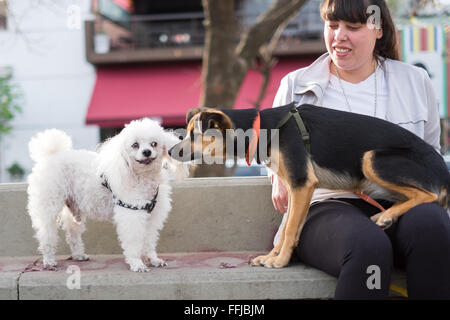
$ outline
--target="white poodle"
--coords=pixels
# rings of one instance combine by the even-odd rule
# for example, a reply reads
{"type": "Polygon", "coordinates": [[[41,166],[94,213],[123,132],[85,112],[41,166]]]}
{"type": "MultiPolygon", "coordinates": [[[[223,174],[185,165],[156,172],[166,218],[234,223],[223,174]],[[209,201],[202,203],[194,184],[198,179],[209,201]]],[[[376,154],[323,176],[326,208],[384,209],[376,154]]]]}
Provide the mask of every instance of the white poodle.
{"type": "Polygon", "coordinates": [[[73,150],[71,139],[64,132],[54,129],[47,130],[38,134],[30,140],[29,146],[30,156],[36,163],[28,179],[28,209],[43,258],[44,267],[56,267],[55,255],[58,239],[58,221],[66,233],[66,240],[72,252],[72,259],[83,261],[89,258],[85,253],[81,236],[85,229],[85,222],[87,217],[99,220],[112,219],[116,226],[118,235],[126,261],[134,272],[147,272],[149,265],[162,266],[166,263],[157,257],[156,248],[159,233],[171,209],[171,188],[168,182],[168,169],[173,171],[175,177],[181,178],[187,175],[187,166],[170,159],[166,151],[180,140],[171,133],[165,131],[158,123],[148,118],[131,122],[116,136],[108,140],[100,146],[98,153],[84,150],[73,150]]]}

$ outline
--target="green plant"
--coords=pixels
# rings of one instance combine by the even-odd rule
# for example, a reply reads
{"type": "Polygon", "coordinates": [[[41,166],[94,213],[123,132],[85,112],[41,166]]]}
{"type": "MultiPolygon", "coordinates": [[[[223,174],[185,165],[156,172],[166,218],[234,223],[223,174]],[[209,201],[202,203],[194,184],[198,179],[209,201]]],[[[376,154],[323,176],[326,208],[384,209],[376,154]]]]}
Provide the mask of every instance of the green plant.
{"type": "Polygon", "coordinates": [[[10,124],[16,114],[21,112],[22,110],[19,104],[22,96],[22,92],[17,84],[12,83],[11,79],[12,77],[11,72],[6,72],[6,74],[0,76],[0,136],[6,134],[10,132],[12,128],[10,124]]]}
{"type": "Polygon", "coordinates": [[[25,171],[19,163],[15,162],[14,162],[11,166],[7,168],[8,173],[9,173],[12,178],[16,178],[21,179],[25,175],[25,171]]]}
{"type": "MultiPolygon", "coordinates": [[[[10,123],[14,118],[16,114],[21,112],[22,110],[20,106],[21,101],[22,93],[18,85],[12,82],[12,74],[10,68],[5,68],[0,70],[0,143],[2,137],[7,134],[11,131],[12,127],[10,123]]],[[[17,168],[12,171],[16,172],[17,168]]],[[[2,151],[0,148],[0,152],[2,151]]]]}

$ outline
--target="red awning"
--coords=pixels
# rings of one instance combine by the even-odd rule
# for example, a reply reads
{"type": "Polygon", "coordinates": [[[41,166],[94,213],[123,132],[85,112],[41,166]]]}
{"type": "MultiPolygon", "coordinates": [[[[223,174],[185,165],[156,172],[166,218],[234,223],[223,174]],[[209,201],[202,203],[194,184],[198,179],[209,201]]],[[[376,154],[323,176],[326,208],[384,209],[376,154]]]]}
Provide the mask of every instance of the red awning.
{"type": "MultiPolygon", "coordinates": [[[[185,126],[185,114],[187,110],[198,105],[201,91],[201,64],[197,62],[177,63],[177,64],[121,66],[117,67],[99,67],[97,71],[97,77],[86,119],[86,124],[94,124],[103,127],[120,127],[129,121],[143,117],[152,117],[161,119],[163,124],[167,126],[185,126]]],[[[272,103],[282,77],[292,71],[311,63],[312,59],[297,59],[281,59],[272,71],[269,85],[262,103],[263,108],[271,107],[272,103]]],[[[239,108],[251,108],[257,99],[262,82],[262,77],[258,72],[251,70],[246,77],[235,104],[239,108]]]]}

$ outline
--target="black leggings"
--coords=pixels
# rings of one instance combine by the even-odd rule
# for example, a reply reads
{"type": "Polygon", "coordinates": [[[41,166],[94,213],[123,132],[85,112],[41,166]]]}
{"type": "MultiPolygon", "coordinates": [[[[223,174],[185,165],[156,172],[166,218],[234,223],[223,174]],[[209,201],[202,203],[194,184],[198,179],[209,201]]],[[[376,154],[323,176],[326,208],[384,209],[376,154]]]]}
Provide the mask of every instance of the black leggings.
{"type": "MultiPolygon", "coordinates": [[[[312,205],[295,251],[297,257],[303,262],[338,278],[334,299],[384,299],[388,298],[391,272],[394,267],[406,270],[408,297],[415,299],[450,299],[450,220],[446,211],[436,204],[429,203],[417,206],[407,212],[392,226],[384,232],[368,218],[380,210],[362,200],[356,199],[340,199],[325,201],[312,205]],[[381,275],[379,283],[368,278],[377,273],[381,275]],[[369,268],[370,265],[379,267],[378,271],[369,268]],[[368,288],[368,281],[372,289],[368,288]]],[[[389,206],[388,202],[380,202],[384,207],[389,206]]]]}

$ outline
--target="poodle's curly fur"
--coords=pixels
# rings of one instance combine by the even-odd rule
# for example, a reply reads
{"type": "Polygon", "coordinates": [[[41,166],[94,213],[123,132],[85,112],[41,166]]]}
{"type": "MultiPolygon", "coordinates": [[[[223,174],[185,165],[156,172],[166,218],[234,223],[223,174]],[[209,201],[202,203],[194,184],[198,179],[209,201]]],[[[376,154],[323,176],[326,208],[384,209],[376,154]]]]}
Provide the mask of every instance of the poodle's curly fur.
{"type": "Polygon", "coordinates": [[[87,217],[99,220],[106,220],[110,219],[114,222],[126,261],[132,271],[147,272],[150,265],[161,266],[166,263],[156,255],[156,246],[160,232],[171,208],[171,188],[168,182],[169,169],[178,178],[186,177],[188,171],[186,166],[173,160],[167,154],[167,150],[180,141],[177,137],[166,131],[155,121],[148,119],[143,119],[130,122],[119,134],[103,143],[97,152],[72,149],[72,142],[70,137],[62,131],[51,129],[39,133],[30,140],[29,145],[30,156],[36,163],[28,179],[28,210],[39,245],[38,249],[43,254],[43,266],[52,267],[57,265],[55,257],[58,239],[58,221],[66,233],[66,239],[75,260],[88,260],[81,237],[84,231],[87,217]],[[158,191],[155,208],[150,214],[145,210],[132,210],[118,205],[118,201],[140,208],[153,199],[158,191]]]}

